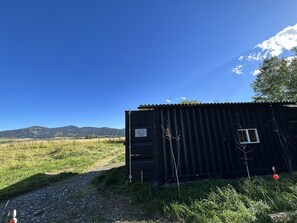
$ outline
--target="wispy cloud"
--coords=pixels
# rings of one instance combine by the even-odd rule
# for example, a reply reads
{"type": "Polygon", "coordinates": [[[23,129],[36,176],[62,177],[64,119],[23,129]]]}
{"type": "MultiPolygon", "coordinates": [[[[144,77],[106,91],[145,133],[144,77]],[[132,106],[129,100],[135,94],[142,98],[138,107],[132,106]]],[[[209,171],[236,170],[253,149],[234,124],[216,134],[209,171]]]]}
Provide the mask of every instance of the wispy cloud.
{"type": "Polygon", "coordinates": [[[239,75],[243,74],[243,67],[240,63],[240,65],[238,65],[232,69],[232,73],[233,72],[239,75]]]}
{"type": "Polygon", "coordinates": [[[243,55],[238,58],[239,61],[246,61],[244,60],[249,61],[255,60],[259,61],[263,59],[263,57],[261,53],[261,52],[256,53],[254,52],[251,53],[247,56],[243,56],[243,55]]]}
{"type": "Polygon", "coordinates": [[[248,61],[257,60],[255,61],[260,61],[264,58],[266,58],[266,54],[262,55],[264,54],[260,54],[262,53],[260,52],[256,53],[252,53],[246,57],[247,62],[248,61]]]}
{"type": "MultiPolygon", "coordinates": [[[[297,47],[297,24],[294,24],[296,25],[286,27],[275,35],[268,39],[256,45],[251,52],[247,55],[241,55],[238,59],[241,63],[232,69],[232,73],[233,72],[237,74],[243,74],[243,70],[245,63],[253,61],[262,62],[265,58],[273,56],[278,56],[282,55],[285,51],[290,51],[292,48],[297,47]]],[[[259,74],[259,70],[254,70],[251,74],[255,75],[259,74]]]]}
{"type": "Polygon", "coordinates": [[[180,97],[176,97],[176,100],[186,100],[186,97],[182,96],[180,97]]]}
{"type": "Polygon", "coordinates": [[[186,97],[182,96],[178,96],[180,97],[176,97],[172,99],[166,99],[166,102],[169,103],[179,103],[184,100],[186,100],[186,97]]]}

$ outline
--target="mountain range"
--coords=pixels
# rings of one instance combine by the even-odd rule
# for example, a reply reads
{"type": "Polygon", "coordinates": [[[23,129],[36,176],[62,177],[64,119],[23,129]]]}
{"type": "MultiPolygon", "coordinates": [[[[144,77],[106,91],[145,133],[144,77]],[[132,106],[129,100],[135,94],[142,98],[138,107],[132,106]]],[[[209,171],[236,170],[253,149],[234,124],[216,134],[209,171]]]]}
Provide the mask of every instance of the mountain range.
{"type": "Polygon", "coordinates": [[[125,129],[119,129],[103,127],[102,128],[92,127],[86,127],[68,126],[53,128],[48,128],[40,126],[34,126],[30,127],[21,129],[13,130],[0,131],[0,138],[36,138],[34,139],[43,138],[68,137],[78,137],[76,138],[85,137],[120,137],[125,136],[125,129]]]}

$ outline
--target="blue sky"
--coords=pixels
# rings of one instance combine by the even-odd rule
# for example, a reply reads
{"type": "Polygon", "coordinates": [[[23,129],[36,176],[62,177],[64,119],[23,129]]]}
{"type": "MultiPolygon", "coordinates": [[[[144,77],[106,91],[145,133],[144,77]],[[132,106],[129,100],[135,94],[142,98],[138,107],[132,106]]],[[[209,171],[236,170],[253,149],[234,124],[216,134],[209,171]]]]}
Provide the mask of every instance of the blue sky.
{"type": "Polygon", "coordinates": [[[36,125],[54,127],[68,125],[124,128],[124,110],[135,109],[141,104],[179,103],[183,98],[205,102],[250,101],[253,94],[250,84],[254,79],[257,68],[265,56],[274,55],[280,56],[297,43],[297,0],[232,0],[218,1],[210,0],[204,1],[146,0],[98,0],[78,1],[72,0],[30,1],[13,0],[0,2],[0,130],[21,128],[36,125]]]}

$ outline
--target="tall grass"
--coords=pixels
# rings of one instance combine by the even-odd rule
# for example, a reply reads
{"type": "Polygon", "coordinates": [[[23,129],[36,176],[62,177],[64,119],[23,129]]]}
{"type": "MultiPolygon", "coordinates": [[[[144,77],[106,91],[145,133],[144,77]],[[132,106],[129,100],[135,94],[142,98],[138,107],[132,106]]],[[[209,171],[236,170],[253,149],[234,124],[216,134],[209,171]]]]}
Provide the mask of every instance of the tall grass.
{"type": "Polygon", "coordinates": [[[124,168],[119,168],[106,172],[93,181],[99,191],[109,191],[113,193],[123,193],[131,197],[132,201],[144,203],[150,209],[161,213],[174,221],[187,222],[215,223],[230,222],[272,222],[268,214],[270,213],[296,210],[297,206],[297,174],[288,175],[284,174],[278,181],[273,180],[272,177],[251,177],[251,180],[242,179],[226,180],[212,179],[189,183],[184,183],[180,185],[181,193],[181,199],[180,201],[174,185],[153,186],[145,183],[143,184],[139,183],[125,184],[124,180],[124,168]]]}
{"type": "Polygon", "coordinates": [[[60,180],[75,173],[78,174],[88,170],[94,166],[98,167],[114,163],[120,162],[124,160],[124,147],[122,141],[113,141],[109,140],[105,141],[101,141],[98,139],[81,140],[73,139],[65,139],[63,140],[59,140],[15,141],[2,141],[0,144],[0,199],[7,198],[7,188],[14,188],[10,195],[12,196],[24,189],[11,187],[13,185],[17,185],[21,182],[26,182],[28,188],[25,190],[29,190],[32,187],[46,184],[50,182],[60,180]],[[31,179],[38,182],[35,182],[33,186],[32,183],[25,180],[31,179]]]}

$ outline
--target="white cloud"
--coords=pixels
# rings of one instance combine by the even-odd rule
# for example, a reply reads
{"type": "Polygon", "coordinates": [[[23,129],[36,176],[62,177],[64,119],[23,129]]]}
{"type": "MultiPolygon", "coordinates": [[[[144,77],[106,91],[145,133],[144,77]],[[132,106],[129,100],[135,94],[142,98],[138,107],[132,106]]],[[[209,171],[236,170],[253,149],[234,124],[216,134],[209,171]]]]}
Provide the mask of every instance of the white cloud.
{"type": "Polygon", "coordinates": [[[260,74],[260,70],[258,68],[256,71],[255,69],[252,73],[254,76],[260,74]]]}
{"type": "Polygon", "coordinates": [[[167,103],[171,103],[171,100],[167,99],[166,100],[167,103]]]}
{"type": "MultiPolygon", "coordinates": [[[[279,56],[285,51],[289,51],[293,49],[291,48],[297,47],[297,24],[294,24],[296,25],[286,27],[275,35],[268,39],[256,45],[252,51],[247,55],[242,55],[237,59],[239,60],[241,64],[233,68],[232,71],[233,72],[237,74],[243,74],[243,66],[242,64],[246,65],[247,62],[260,62],[264,60],[265,58],[273,56],[279,56]]],[[[251,72],[254,75],[259,75],[259,70],[255,70],[251,72]]],[[[292,58],[288,56],[287,60],[292,60],[292,58]]]]}
{"type": "Polygon", "coordinates": [[[184,96],[180,97],[176,97],[176,100],[186,100],[186,97],[182,97],[184,96]]]}
{"type": "Polygon", "coordinates": [[[278,33],[274,36],[270,38],[255,46],[255,48],[260,48],[263,52],[267,51],[270,56],[278,56],[283,53],[284,50],[291,50],[292,48],[297,46],[297,24],[293,25],[295,26],[289,26],[278,33]]]}
{"type": "Polygon", "coordinates": [[[246,57],[246,60],[249,61],[253,60],[260,61],[263,59],[263,54],[262,56],[261,52],[257,52],[259,53],[250,53],[249,56],[246,57]]]}
{"type": "Polygon", "coordinates": [[[243,61],[244,60],[244,56],[240,56],[238,59],[239,61],[243,61]]]}
{"type": "Polygon", "coordinates": [[[233,72],[239,75],[243,74],[243,66],[242,65],[238,65],[232,69],[232,73],[233,72]]]}
{"type": "Polygon", "coordinates": [[[260,43],[255,46],[253,52],[252,52],[247,56],[242,55],[237,59],[240,61],[246,60],[248,61],[257,60],[255,61],[260,61],[268,57],[269,56],[278,56],[282,54],[284,50],[290,50],[295,47],[297,47],[297,24],[293,25],[295,26],[289,26],[270,38],[260,43]]]}

